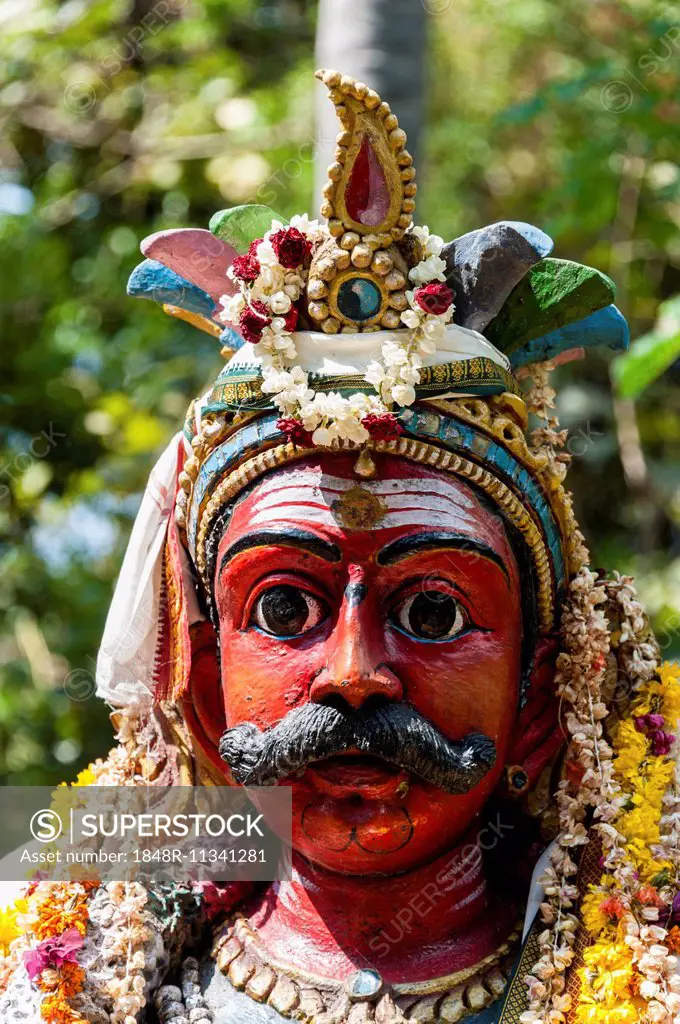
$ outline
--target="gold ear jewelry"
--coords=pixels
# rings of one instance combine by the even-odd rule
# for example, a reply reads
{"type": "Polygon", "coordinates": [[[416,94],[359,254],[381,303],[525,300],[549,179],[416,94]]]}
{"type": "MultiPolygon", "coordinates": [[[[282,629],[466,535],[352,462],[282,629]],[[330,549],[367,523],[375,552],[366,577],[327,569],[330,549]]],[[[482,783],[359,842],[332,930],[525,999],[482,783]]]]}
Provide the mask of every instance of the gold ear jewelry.
{"type": "Polygon", "coordinates": [[[316,252],[310,269],[308,289],[310,317],[327,333],[365,332],[400,326],[400,313],[409,306],[405,294],[409,268],[420,259],[419,244],[415,238],[404,239],[405,232],[412,222],[417,188],[412,158],[405,148],[406,136],[387,103],[364,84],[337,71],[317,71],[317,76],[328,88],[342,127],[337,139],[336,160],[329,168],[320,214],[327,218],[331,238],[316,252]]]}
{"type": "Polygon", "coordinates": [[[521,765],[505,766],[505,783],[508,794],[513,798],[517,798],[525,795],[530,787],[530,782],[528,774],[521,765]]]}

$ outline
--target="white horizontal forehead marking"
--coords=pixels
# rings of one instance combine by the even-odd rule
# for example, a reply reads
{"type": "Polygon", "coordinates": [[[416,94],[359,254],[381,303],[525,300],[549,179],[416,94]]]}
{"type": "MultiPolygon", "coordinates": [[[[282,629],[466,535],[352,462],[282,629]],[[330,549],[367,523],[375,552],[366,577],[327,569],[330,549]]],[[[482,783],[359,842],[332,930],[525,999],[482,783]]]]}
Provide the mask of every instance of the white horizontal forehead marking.
{"type": "Polygon", "coordinates": [[[452,502],[462,507],[473,508],[473,502],[469,497],[453,489],[447,480],[430,477],[426,479],[418,478],[396,479],[369,481],[347,479],[325,474],[317,466],[306,470],[292,469],[281,472],[261,485],[257,499],[258,503],[266,495],[295,488],[303,488],[307,492],[331,492],[342,494],[358,486],[385,499],[392,495],[407,494],[415,494],[420,498],[424,492],[443,495],[452,502]]]}
{"type": "MultiPolygon", "coordinates": [[[[436,526],[449,527],[455,523],[455,527],[467,526],[474,527],[474,521],[458,508],[451,506],[450,512],[429,511],[425,508],[402,511],[387,512],[379,522],[363,529],[380,530],[403,526],[411,526],[420,525],[432,527],[436,526]]],[[[331,509],[312,505],[284,505],[257,513],[250,521],[254,525],[265,525],[291,523],[299,525],[301,521],[327,526],[335,526],[342,525],[341,517],[335,515],[331,509]]]]}
{"type": "Polygon", "coordinates": [[[334,512],[334,506],[347,492],[358,488],[379,498],[386,514],[371,528],[384,529],[409,525],[440,526],[475,526],[474,520],[467,512],[475,506],[470,498],[447,485],[446,480],[412,478],[377,481],[350,480],[322,473],[320,467],[308,470],[293,469],[278,475],[262,485],[255,499],[251,524],[259,526],[274,523],[305,521],[327,526],[336,526],[342,519],[334,512]]]}
{"type": "MultiPolygon", "coordinates": [[[[347,491],[333,491],[325,487],[321,488],[308,489],[293,486],[264,496],[255,503],[256,514],[265,509],[286,506],[293,504],[314,505],[327,508],[331,505],[347,491]]],[[[452,505],[464,512],[470,505],[466,502],[455,500],[456,495],[424,494],[413,491],[380,496],[381,503],[389,510],[402,509],[429,509],[451,513],[452,505]]],[[[364,483],[355,484],[363,490],[369,490],[364,483]]]]}

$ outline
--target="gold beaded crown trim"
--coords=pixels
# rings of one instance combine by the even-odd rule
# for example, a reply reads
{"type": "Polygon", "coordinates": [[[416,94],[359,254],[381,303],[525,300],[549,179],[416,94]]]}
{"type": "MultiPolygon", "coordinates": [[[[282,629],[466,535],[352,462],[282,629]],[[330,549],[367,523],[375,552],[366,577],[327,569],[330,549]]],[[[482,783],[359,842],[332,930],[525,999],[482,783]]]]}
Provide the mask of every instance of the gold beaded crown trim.
{"type": "Polygon", "coordinates": [[[307,287],[309,317],[326,333],[375,331],[382,328],[393,329],[401,326],[401,312],[409,307],[406,295],[409,268],[421,257],[415,236],[403,237],[412,223],[417,188],[412,157],[405,148],[406,137],[389,105],[364,84],[336,71],[321,70],[316,73],[328,88],[342,128],[338,136],[334,162],[328,167],[328,178],[320,211],[327,220],[331,238],[320,247],[312,260],[307,287]]]}
{"type": "Polygon", "coordinates": [[[336,160],[328,169],[329,182],[325,187],[321,214],[329,219],[329,232],[336,237],[351,229],[363,236],[376,236],[376,240],[383,248],[402,238],[411,223],[415,204],[416,185],[412,157],[405,148],[406,136],[390,106],[364,84],[336,71],[319,70],[316,75],[328,88],[343,130],[337,138],[336,160]],[[366,186],[363,190],[364,202],[358,196],[351,177],[363,171],[366,186]],[[369,186],[372,177],[385,188],[373,198],[369,186]]]}
{"type": "MultiPolygon", "coordinates": [[[[466,399],[421,403],[404,414],[404,424],[409,435],[387,441],[371,441],[358,448],[349,442],[337,443],[335,451],[357,450],[359,456],[354,470],[359,478],[372,477],[376,471],[370,452],[405,458],[460,477],[483,491],[524,538],[531,556],[536,589],[539,627],[543,634],[553,629],[565,579],[579,569],[583,559],[579,532],[568,497],[561,485],[561,472],[544,451],[531,449],[526,439],[526,406],[516,395],[506,394],[486,400],[466,399]]],[[[220,511],[250,484],[271,471],[314,454],[318,449],[286,443],[269,414],[255,413],[244,416],[228,414],[208,415],[199,434],[192,439],[193,456],[188,460],[180,477],[177,518],[186,533],[188,546],[206,588],[210,589],[206,547],[211,528],[220,511]]]]}

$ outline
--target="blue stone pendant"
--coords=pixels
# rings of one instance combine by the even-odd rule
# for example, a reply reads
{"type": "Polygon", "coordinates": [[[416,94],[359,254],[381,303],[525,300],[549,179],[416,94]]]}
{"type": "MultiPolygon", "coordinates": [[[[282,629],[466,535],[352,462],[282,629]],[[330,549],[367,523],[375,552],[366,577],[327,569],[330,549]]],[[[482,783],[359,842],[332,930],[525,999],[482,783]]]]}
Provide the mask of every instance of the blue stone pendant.
{"type": "Polygon", "coordinates": [[[358,1002],[370,1000],[379,995],[383,987],[383,981],[380,974],[376,971],[372,969],[361,969],[349,977],[345,983],[345,989],[351,1001],[358,1002]]]}

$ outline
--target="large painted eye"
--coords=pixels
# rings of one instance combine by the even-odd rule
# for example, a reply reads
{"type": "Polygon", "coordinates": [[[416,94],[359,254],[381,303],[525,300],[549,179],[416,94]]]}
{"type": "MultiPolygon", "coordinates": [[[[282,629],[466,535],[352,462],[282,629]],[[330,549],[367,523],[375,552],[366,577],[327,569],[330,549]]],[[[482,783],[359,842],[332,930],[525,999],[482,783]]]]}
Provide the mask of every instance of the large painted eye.
{"type": "Polygon", "coordinates": [[[253,611],[252,622],[265,632],[281,637],[293,637],[304,633],[318,625],[326,616],[328,609],[322,601],[306,591],[291,585],[277,585],[263,592],[258,598],[253,611]]]}
{"type": "Polygon", "coordinates": [[[422,640],[444,640],[451,639],[465,630],[468,624],[468,618],[461,604],[452,595],[436,590],[428,590],[407,597],[395,610],[393,617],[396,624],[404,631],[410,635],[422,640]]]}

